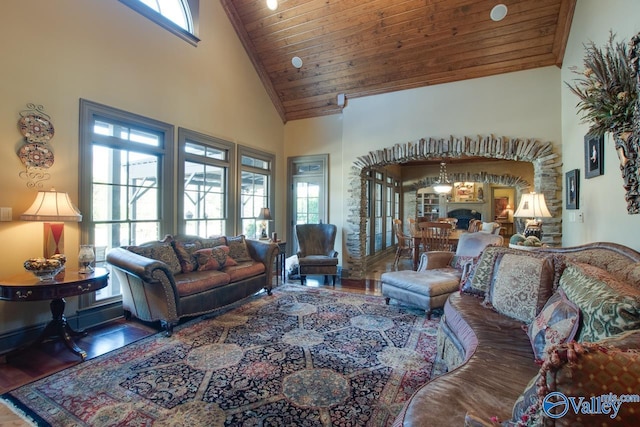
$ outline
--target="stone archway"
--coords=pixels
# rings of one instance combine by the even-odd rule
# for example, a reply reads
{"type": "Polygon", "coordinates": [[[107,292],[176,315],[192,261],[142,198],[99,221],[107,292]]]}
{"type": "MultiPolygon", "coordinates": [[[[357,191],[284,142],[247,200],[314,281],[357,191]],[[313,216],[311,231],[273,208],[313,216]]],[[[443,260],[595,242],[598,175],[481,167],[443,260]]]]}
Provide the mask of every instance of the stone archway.
{"type": "MultiPolygon", "coordinates": [[[[397,144],[392,147],[370,152],[366,155],[358,157],[352,166],[349,175],[349,201],[347,224],[348,230],[345,230],[346,261],[349,266],[349,276],[353,278],[363,278],[366,272],[367,262],[365,249],[366,227],[367,221],[365,205],[366,191],[366,172],[373,168],[415,160],[421,160],[433,158],[460,158],[468,156],[531,162],[534,169],[534,181],[532,191],[544,193],[552,217],[543,221],[546,242],[560,245],[562,235],[561,226],[562,204],[560,173],[562,164],[559,154],[554,152],[552,143],[529,139],[498,137],[492,135],[473,137],[451,137],[447,139],[425,138],[412,142],[397,144]]],[[[505,177],[496,176],[496,183],[504,183],[505,177]]],[[[516,187],[523,187],[520,181],[516,187]]]]}

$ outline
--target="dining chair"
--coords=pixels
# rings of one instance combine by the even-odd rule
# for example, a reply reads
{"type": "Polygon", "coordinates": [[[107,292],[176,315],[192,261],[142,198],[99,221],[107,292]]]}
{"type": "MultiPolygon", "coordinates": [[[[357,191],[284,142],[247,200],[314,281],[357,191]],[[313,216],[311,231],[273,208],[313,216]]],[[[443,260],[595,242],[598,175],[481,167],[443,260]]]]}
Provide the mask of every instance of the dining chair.
{"type": "Polygon", "coordinates": [[[444,222],[452,224],[453,228],[456,228],[458,221],[458,219],[456,218],[450,218],[444,217],[442,218],[438,218],[437,221],[440,222],[444,222]]]}
{"type": "Polygon", "coordinates": [[[413,259],[413,249],[414,251],[413,242],[411,236],[404,233],[402,225],[402,220],[398,219],[393,219],[393,226],[396,237],[397,242],[397,246],[396,253],[393,265],[395,267],[398,263],[400,258],[404,256],[413,259]]]}
{"type": "Polygon", "coordinates": [[[421,243],[423,251],[427,252],[430,251],[449,251],[453,248],[448,238],[454,226],[450,223],[444,222],[419,222],[418,227],[421,233],[421,243]]]}
{"type": "Polygon", "coordinates": [[[482,225],[482,221],[478,219],[471,219],[469,222],[468,232],[476,232],[480,231],[482,225]]]}

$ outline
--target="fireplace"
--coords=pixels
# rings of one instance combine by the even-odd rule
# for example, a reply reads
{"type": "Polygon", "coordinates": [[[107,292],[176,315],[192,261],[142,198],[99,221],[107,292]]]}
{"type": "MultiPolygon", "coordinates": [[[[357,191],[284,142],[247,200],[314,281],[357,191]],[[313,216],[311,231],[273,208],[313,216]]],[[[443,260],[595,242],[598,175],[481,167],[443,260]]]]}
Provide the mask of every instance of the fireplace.
{"type": "Polygon", "coordinates": [[[470,220],[475,219],[482,220],[482,214],[474,210],[466,209],[455,209],[447,213],[447,217],[454,218],[458,219],[457,226],[458,229],[468,229],[470,220]]]}

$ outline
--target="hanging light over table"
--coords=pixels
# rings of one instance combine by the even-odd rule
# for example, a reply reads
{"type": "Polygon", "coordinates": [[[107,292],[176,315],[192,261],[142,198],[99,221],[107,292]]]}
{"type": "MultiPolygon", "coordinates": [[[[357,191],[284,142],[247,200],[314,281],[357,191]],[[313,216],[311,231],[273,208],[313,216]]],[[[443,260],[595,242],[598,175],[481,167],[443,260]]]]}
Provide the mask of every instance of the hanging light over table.
{"type": "Polygon", "coordinates": [[[446,169],[446,163],[441,161],[440,166],[440,174],[438,180],[433,187],[436,192],[440,194],[450,193],[453,187],[447,176],[446,169]]]}

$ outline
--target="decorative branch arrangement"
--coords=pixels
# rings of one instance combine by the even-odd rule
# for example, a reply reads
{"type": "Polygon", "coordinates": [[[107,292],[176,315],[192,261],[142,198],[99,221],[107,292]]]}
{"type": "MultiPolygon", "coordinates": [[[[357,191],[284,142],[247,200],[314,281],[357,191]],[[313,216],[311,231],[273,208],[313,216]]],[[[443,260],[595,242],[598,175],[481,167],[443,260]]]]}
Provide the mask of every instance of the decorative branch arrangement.
{"type": "Polygon", "coordinates": [[[601,49],[592,42],[585,45],[584,70],[575,72],[581,76],[572,84],[566,83],[569,88],[579,99],[577,107],[582,116],[582,122],[590,124],[589,135],[603,135],[608,132],[612,133],[620,162],[620,168],[624,182],[623,186],[626,191],[627,210],[629,214],[640,214],[640,198],[638,168],[639,140],[640,124],[638,120],[638,109],[640,86],[638,65],[640,34],[632,38],[628,49],[626,44],[615,40],[615,35],[611,33],[608,43],[601,49]]]}

